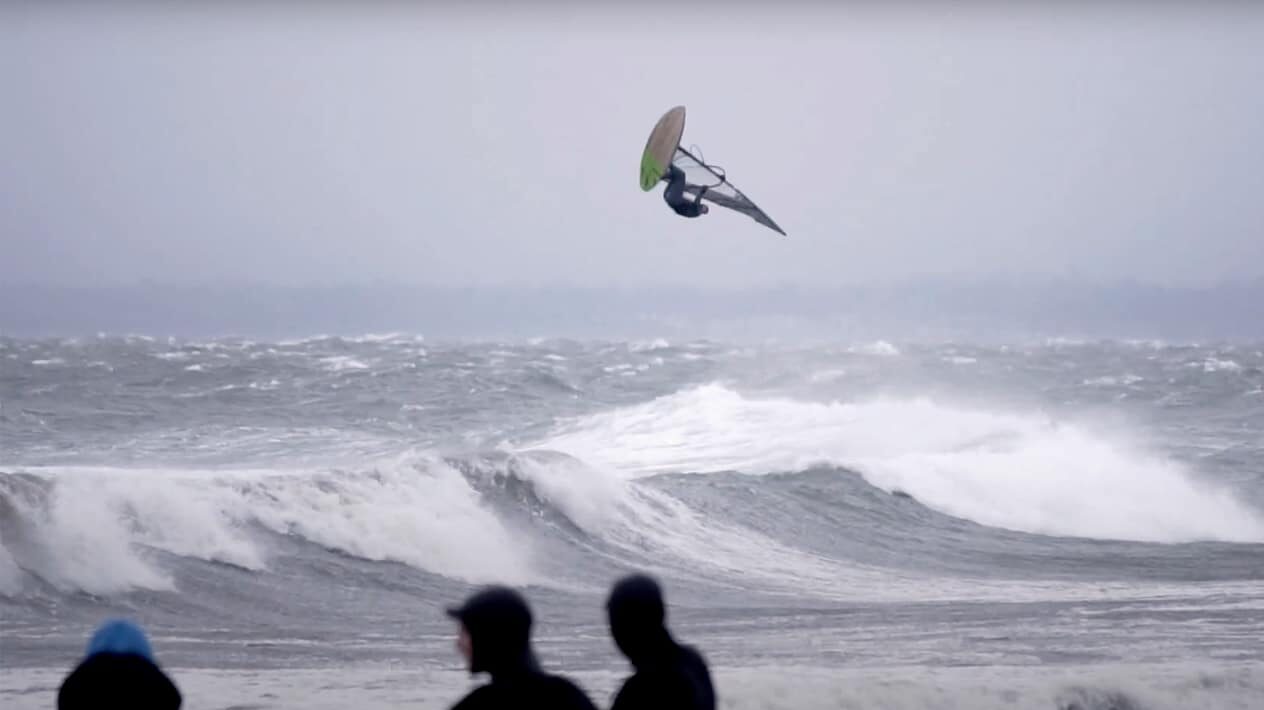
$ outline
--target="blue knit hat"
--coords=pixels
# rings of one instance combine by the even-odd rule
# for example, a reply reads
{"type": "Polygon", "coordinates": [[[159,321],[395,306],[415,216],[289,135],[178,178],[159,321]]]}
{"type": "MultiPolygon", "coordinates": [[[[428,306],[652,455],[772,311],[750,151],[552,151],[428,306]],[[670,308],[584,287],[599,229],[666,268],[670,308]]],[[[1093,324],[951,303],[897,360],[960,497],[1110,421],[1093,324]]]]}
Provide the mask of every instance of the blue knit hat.
{"type": "Polygon", "coordinates": [[[150,644],[144,632],[136,623],[123,619],[113,619],[105,622],[98,627],[88,644],[86,656],[92,656],[99,653],[134,654],[141,656],[153,663],[154,659],[150,644]]]}

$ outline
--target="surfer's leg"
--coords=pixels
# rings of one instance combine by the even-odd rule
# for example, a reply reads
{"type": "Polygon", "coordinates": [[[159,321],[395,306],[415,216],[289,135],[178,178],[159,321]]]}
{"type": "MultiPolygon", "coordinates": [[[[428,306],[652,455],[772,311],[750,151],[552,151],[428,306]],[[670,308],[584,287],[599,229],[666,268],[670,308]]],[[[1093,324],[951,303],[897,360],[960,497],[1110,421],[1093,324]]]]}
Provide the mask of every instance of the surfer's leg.
{"type": "Polygon", "coordinates": [[[664,199],[670,204],[674,205],[684,201],[684,190],[686,183],[686,177],[683,171],[672,165],[671,172],[671,178],[664,192],[664,199]]]}

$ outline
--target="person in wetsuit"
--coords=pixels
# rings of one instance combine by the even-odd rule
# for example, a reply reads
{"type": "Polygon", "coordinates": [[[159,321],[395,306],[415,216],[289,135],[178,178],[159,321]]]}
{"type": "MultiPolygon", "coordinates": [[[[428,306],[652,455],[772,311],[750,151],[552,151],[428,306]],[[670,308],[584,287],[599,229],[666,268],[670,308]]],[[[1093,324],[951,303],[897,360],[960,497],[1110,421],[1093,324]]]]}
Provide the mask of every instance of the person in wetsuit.
{"type": "Polygon", "coordinates": [[[611,633],[617,646],[634,667],[634,674],[627,678],[615,697],[611,710],[715,710],[716,699],[708,667],[702,655],[694,648],[677,642],[666,627],[665,605],[660,587],[654,579],[645,575],[632,575],[617,581],[606,603],[611,633]]]}
{"type": "Polygon", "coordinates": [[[454,706],[453,710],[487,710],[503,708],[537,708],[553,710],[597,710],[588,696],[570,679],[542,671],[531,647],[530,638],[532,615],[524,598],[514,590],[494,585],[479,591],[458,607],[448,609],[447,613],[461,624],[458,649],[464,657],[470,674],[489,673],[490,682],[473,690],[454,706]]]}
{"type": "Polygon", "coordinates": [[[706,213],[710,210],[707,205],[701,203],[702,196],[706,188],[702,188],[692,200],[685,196],[686,178],[685,172],[675,165],[671,164],[668,172],[664,177],[668,184],[663,193],[664,199],[671,208],[678,214],[685,217],[694,218],[706,213]]]}
{"type": "Polygon", "coordinates": [[[147,637],[136,623],[115,618],[100,625],[88,643],[85,656],[59,687],[56,702],[59,710],[95,710],[107,708],[128,708],[138,710],[178,710],[182,703],[182,695],[176,686],[157,664],[147,637]]]}

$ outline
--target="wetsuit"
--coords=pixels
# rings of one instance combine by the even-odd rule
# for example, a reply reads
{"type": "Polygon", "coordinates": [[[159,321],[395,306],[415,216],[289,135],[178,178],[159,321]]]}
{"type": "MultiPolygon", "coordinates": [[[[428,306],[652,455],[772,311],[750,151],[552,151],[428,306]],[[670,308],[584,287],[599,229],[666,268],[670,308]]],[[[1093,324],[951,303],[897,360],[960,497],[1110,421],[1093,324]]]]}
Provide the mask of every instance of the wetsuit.
{"type": "Polygon", "coordinates": [[[470,674],[485,672],[491,676],[491,682],[472,691],[454,706],[453,710],[490,710],[504,708],[537,708],[552,710],[596,710],[595,706],[579,687],[566,678],[542,671],[530,646],[531,613],[524,599],[515,591],[501,587],[490,587],[476,594],[460,607],[448,610],[449,615],[459,620],[469,635],[472,647],[470,674]]]}
{"type": "Polygon", "coordinates": [[[668,184],[663,193],[664,199],[671,208],[679,215],[692,218],[697,217],[706,211],[704,206],[700,204],[701,198],[701,192],[693,200],[684,195],[686,184],[686,175],[681,169],[674,165],[670,165],[666,177],[668,184]]]}
{"type": "Polygon", "coordinates": [[[665,609],[660,589],[651,578],[639,574],[622,579],[614,588],[607,603],[611,632],[617,645],[634,667],[635,673],[627,678],[615,697],[611,710],[714,710],[717,705],[710,674],[705,660],[697,650],[674,640],[665,625],[665,609]]]}

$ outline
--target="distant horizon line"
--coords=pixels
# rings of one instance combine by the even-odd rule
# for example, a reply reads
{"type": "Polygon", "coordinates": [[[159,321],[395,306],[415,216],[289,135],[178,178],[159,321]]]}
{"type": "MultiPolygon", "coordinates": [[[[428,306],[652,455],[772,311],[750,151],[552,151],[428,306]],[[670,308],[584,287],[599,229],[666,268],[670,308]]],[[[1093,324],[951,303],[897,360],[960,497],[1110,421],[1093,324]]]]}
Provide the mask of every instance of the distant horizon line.
{"type": "Polygon", "coordinates": [[[1252,277],[1230,278],[1207,282],[1168,282],[1135,278],[1108,279],[1079,276],[1027,276],[1023,275],[978,277],[919,276],[885,280],[840,282],[835,284],[803,283],[786,280],[737,285],[731,284],[703,284],[680,281],[633,283],[543,283],[521,282],[483,283],[417,282],[382,279],[347,281],[273,282],[255,279],[226,279],[201,281],[145,279],[114,282],[77,283],[0,279],[0,289],[87,290],[108,290],[150,288],[181,290],[185,289],[254,288],[285,290],[363,289],[478,290],[571,290],[576,291],[683,290],[725,292],[782,290],[788,289],[814,291],[942,287],[957,288],[1039,288],[1062,287],[1093,288],[1126,288],[1185,291],[1232,290],[1243,288],[1264,288],[1264,274],[1252,277]]]}
{"type": "Polygon", "coordinates": [[[693,343],[831,346],[888,345],[913,348],[951,346],[992,347],[1025,346],[1070,347],[1108,345],[1143,348],[1216,347],[1222,346],[1255,348],[1264,345],[1264,338],[1157,338],[1100,335],[1092,336],[1006,333],[999,337],[983,338],[903,335],[850,337],[836,334],[808,337],[771,334],[759,337],[732,337],[673,333],[654,335],[543,335],[466,335],[432,334],[409,330],[378,332],[316,332],[287,335],[260,335],[227,331],[219,333],[191,334],[168,332],[102,331],[87,333],[36,335],[10,334],[0,330],[0,340],[32,341],[139,340],[148,342],[175,341],[191,344],[207,341],[238,341],[260,344],[299,344],[318,341],[339,341],[364,344],[406,340],[420,344],[443,345],[479,345],[496,344],[537,346],[549,343],[628,343],[647,344],[660,343],[667,348],[693,343]]]}
{"type": "Polygon", "coordinates": [[[1040,337],[1177,341],[1264,340],[1264,279],[1205,287],[1146,284],[1127,281],[1100,283],[1069,281],[947,281],[876,285],[843,284],[831,286],[796,284],[736,287],[690,285],[463,285],[355,284],[293,285],[239,283],[0,286],[0,331],[12,335],[88,335],[100,332],[155,333],[175,336],[228,334],[252,338],[411,332],[430,336],[463,338],[580,337],[756,337],[825,337],[864,341],[883,339],[1002,339],[1040,337]]]}

